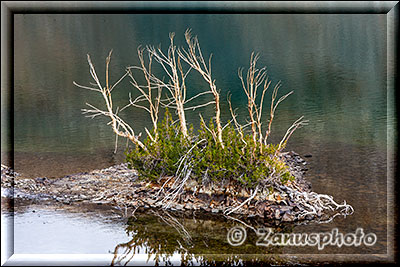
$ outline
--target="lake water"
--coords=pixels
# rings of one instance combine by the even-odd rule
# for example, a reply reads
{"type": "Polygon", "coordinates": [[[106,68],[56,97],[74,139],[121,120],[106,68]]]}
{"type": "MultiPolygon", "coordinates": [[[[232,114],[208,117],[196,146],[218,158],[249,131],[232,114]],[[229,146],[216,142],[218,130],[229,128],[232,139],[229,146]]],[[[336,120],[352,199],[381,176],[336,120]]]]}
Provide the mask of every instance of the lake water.
{"type": "MultiPolygon", "coordinates": [[[[124,217],[124,210],[90,205],[64,206],[57,204],[23,201],[18,201],[13,215],[9,213],[2,213],[2,220],[12,224],[14,249],[14,261],[27,264],[31,264],[50,260],[54,263],[78,263],[102,265],[110,265],[138,264],[153,265],[157,262],[164,264],[169,262],[175,265],[194,263],[194,265],[209,264],[219,260],[228,264],[249,260],[279,264],[286,263],[320,263],[331,255],[340,254],[350,257],[356,253],[363,261],[368,261],[372,254],[384,253],[385,249],[385,241],[378,238],[374,246],[368,246],[363,243],[359,246],[329,246],[319,249],[316,245],[304,246],[278,246],[272,245],[264,246],[262,236],[253,229],[270,229],[276,234],[290,234],[331,233],[335,227],[341,234],[355,233],[356,229],[347,226],[352,220],[348,217],[336,217],[333,223],[298,225],[287,224],[276,227],[253,222],[249,224],[233,219],[216,215],[194,214],[190,216],[185,216],[171,212],[151,210],[145,213],[136,211],[132,217],[124,217]],[[227,235],[229,231],[242,227],[246,232],[245,242],[239,246],[233,246],[228,243],[227,235]],[[319,260],[311,259],[311,255],[319,256],[319,260]]],[[[363,228],[365,234],[373,233],[380,237],[379,233],[363,228]]]]}
{"type": "MultiPolygon", "coordinates": [[[[139,45],[160,45],[165,49],[168,45],[168,32],[176,32],[176,44],[183,45],[183,33],[188,27],[198,36],[204,55],[213,54],[213,76],[221,93],[222,120],[231,119],[225,97],[231,92],[233,106],[238,107],[241,121],[246,119],[246,100],[237,75],[237,67],[247,67],[252,50],[260,54],[259,66],[267,66],[269,76],[273,84],[282,80],[281,95],[294,89],[294,93],[279,106],[273,126],[271,141],[278,142],[292,122],[303,114],[310,124],[295,132],[288,144],[288,148],[302,155],[311,154],[307,176],[316,192],[330,194],[339,202],[345,200],[354,207],[356,213],[346,218],[338,218],[327,225],[296,226],[293,231],[322,231],[337,227],[344,232],[353,232],[359,227],[378,236],[376,246],[345,250],[333,249],[329,253],[385,254],[387,247],[387,175],[390,171],[392,147],[388,140],[394,125],[391,94],[387,87],[387,15],[326,14],[322,15],[242,14],[209,15],[193,14],[128,14],[87,15],[79,14],[27,14],[14,16],[14,168],[27,177],[55,177],[109,166],[123,161],[124,140],[119,140],[118,154],[113,154],[115,137],[105,118],[88,119],[80,113],[86,102],[101,106],[101,99],[96,93],[75,87],[72,82],[89,85],[90,76],[85,54],[90,54],[99,74],[103,78],[105,59],[109,51],[114,49],[110,67],[112,80],[117,80],[124,72],[125,67],[138,64],[136,50],[139,45]]],[[[126,239],[121,224],[110,227],[114,232],[95,227],[97,233],[113,236],[111,244],[100,239],[97,245],[101,247],[99,254],[126,239]]],[[[148,115],[140,110],[131,109],[122,114],[138,132],[151,125],[148,115]]],[[[126,80],[114,91],[115,105],[123,106],[127,104],[129,91],[137,95],[126,80]]],[[[214,114],[212,106],[187,113],[188,121],[198,127],[198,112],[208,119],[214,114]]],[[[188,92],[192,95],[208,86],[195,75],[188,82],[188,92]]],[[[196,238],[191,251],[208,254],[210,250],[201,244],[201,238],[196,238]]],[[[214,249],[214,253],[239,253],[226,243],[214,249]]],[[[146,214],[151,230],[161,226],[155,215],[146,214]]],[[[50,250],[50,242],[43,238],[42,246],[34,246],[36,252],[50,250]]],[[[32,239],[30,231],[20,232],[26,226],[20,225],[15,233],[32,239]]],[[[194,234],[212,235],[213,231],[200,228],[194,234]]],[[[21,213],[20,221],[30,218],[36,220],[32,213],[21,213]]],[[[27,247],[21,243],[20,253],[32,253],[27,247]]],[[[65,253],[74,253],[75,246],[65,246],[65,253]]],[[[78,246],[82,253],[93,253],[84,249],[86,242],[78,246]]],[[[193,228],[197,224],[188,219],[186,224],[193,228]]],[[[300,253],[316,253],[311,249],[304,249],[300,253]]],[[[154,231],[148,234],[144,233],[144,238],[151,238],[154,231]]],[[[2,147],[2,154],[6,153],[10,147],[2,147]]],[[[268,116],[267,107],[263,118],[268,116]]],[[[78,221],[74,225],[86,224],[78,221]]],[[[144,229],[135,229],[140,233],[144,229]]]]}

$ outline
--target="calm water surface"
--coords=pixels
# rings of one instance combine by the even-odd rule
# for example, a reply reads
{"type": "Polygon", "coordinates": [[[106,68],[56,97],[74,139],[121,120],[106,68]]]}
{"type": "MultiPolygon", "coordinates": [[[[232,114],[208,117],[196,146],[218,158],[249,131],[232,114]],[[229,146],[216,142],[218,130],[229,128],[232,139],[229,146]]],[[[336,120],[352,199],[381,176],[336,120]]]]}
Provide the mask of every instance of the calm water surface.
{"type": "MultiPolygon", "coordinates": [[[[89,119],[80,114],[87,101],[101,107],[101,98],[93,92],[77,88],[71,83],[89,84],[90,77],[85,54],[90,53],[99,74],[103,74],[105,58],[112,48],[111,79],[117,80],[127,66],[138,64],[136,48],[145,44],[168,46],[168,32],[176,32],[176,44],[183,44],[183,33],[188,27],[197,35],[205,55],[213,54],[213,74],[223,100],[231,91],[233,106],[239,108],[240,120],[244,122],[246,118],[246,101],[237,76],[237,67],[247,67],[252,50],[260,54],[259,65],[268,67],[268,74],[273,83],[282,81],[281,94],[294,90],[293,94],[278,109],[271,140],[278,142],[293,121],[303,115],[310,121],[309,125],[297,131],[288,144],[288,148],[302,154],[311,154],[307,176],[316,192],[332,194],[339,203],[345,200],[355,208],[355,214],[346,218],[337,218],[330,224],[294,227],[291,231],[325,231],[337,227],[344,232],[351,232],[360,227],[377,235],[378,241],[375,246],[366,248],[332,249],[325,253],[385,253],[387,244],[386,236],[387,212],[387,135],[394,122],[388,103],[386,55],[386,15],[232,15],[166,15],[71,15],[59,14],[49,15],[32,14],[28,15],[15,15],[14,58],[14,167],[25,176],[41,176],[54,177],[108,166],[122,161],[126,141],[120,140],[117,156],[113,154],[115,138],[105,118],[89,119]]],[[[103,237],[113,236],[110,242],[99,239],[99,254],[127,240],[122,226],[118,224],[110,227],[94,226],[93,232],[103,237]]],[[[130,230],[143,235],[144,240],[153,238],[162,223],[155,214],[147,214],[146,224],[130,230]]],[[[24,236],[23,241],[37,239],[22,222],[29,218],[39,224],[36,213],[17,214],[16,234],[24,236]]],[[[139,110],[127,110],[123,115],[138,130],[151,126],[147,114],[139,110]]],[[[136,94],[125,80],[114,92],[115,105],[125,106],[129,92],[136,94]]],[[[187,219],[185,223],[195,236],[212,236],[216,229],[199,227],[193,220],[187,219]]],[[[188,91],[194,95],[207,85],[195,75],[190,79],[188,91]]],[[[186,114],[190,122],[198,126],[198,111],[207,117],[212,116],[213,107],[186,114]]],[[[209,249],[197,237],[187,253],[208,253],[209,249]]],[[[214,253],[238,253],[226,242],[213,249],[214,253]]],[[[79,250],[90,253],[85,249],[87,240],[97,240],[89,234],[86,241],[77,241],[79,250]]],[[[222,104],[222,117],[225,122],[230,117],[225,100],[222,104]]],[[[35,246],[38,251],[51,249],[49,239],[43,239],[43,246],[35,246]]],[[[229,228],[226,223],[218,226],[221,230],[221,241],[229,228]]],[[[173,241],[169,252],[183,252],[173,241]]],[[[301,253],[316,253],[312,248],[302,248],[301,253]]],[[[161,240],[168,237],[168,233],[155,235],[161,240]]],[[[88,224],[76,220],[71,227],[88,224]]],[[[75,247],[66,245],[65,252],[74,251],[75,247]]],[[[22,243],[19,252],[30,250],[22,243]]],[[[144,246],[151,250],[150,242],[143,242],[144,246]]],[[[279,249],[277,253],[288,253],[286,249],[279,249]]],[[[2,153],[6,153],[8,148],[2,146],[2,153]]],[[[58,233],[57,227],[48,230],[58,233]]],[[[261,254],[269,251],[257,249],[261,254]]]]}
{"type": "MultiPolygon", "coordinates": [[[[14,234],[14,254],[38,255],[79,254],[104,255],[102,263],[116,265],[143,263],[153,265],[157,262],[171,262],[172,264],[191,263],[195,265],[211,263],[215,261],[222,261],[230,263],[246,260],[267,261],[271,263],[280,263],[289,262],[296,263],[313,262],[298,259],[293,255],[311,255],[342,254],[346,255],[357,254],[367,256],[373,253],[382,253],[385,249],[385,242],[381,239],[372,247],[362,245],[358,247],[342,247],[328,246],[321,250],[314,246],[299,247],[291,246],[262,246],[256,243],[261,241],[261,237],[253,230],[267,227],[277,234],[313,233],[317,232],[330,233],[333,227],[332,223],[301,225],[282,225],[278,227],[254,222],[241,222],[231,218],[214,215],[195,214],[190,216],[169,212],[150,210],[145,213],[137,212],[131,217],[125,217],[123,211],[111,208],[78,207],[24,203],[18,203],[14,216],[6,213],[2,215],[2,220],[9,220],[13,218],[14,234]],[[247,234],[245,241],[241,246],[230,246],[227,240],[228,232],[238,226],[243,227],[247,234]]],[[[347,224],[349,218],[336,217],[334,225],[342,233],[355,233],[355,229],[350,229],[347,224]]],[[[371,229],[364,229],[365,234],[371,233],[371,229]]],[[[84,256],[81,260],[88,260],[84,256]]]]}

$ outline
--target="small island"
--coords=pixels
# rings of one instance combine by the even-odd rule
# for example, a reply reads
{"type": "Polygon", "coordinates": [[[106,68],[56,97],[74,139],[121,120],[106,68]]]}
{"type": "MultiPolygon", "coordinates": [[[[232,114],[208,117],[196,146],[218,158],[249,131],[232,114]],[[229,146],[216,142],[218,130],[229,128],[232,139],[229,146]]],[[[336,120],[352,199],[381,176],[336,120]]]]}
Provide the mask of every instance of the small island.
{"type": "Polygon", "coordinates": [[[111,85],[109,79],[109,68],[112,51],[106,59],[105,84],[102,84],[91,59],[88,54],[89,71],[94,83],[83,85],[73,82],[76,86],[99,93],[104,100],[104,110],[87,102],[88,108],[81,111],[89,117],[105,116],[110,119],[109,124],[116,135],[127,139],[133,144],[133,149],[126,151],[126,163],[101,170],[67,176],[55,179],[40,178],[32,179],[13,179],[17,175],[10,169],[2,165],[2,186],[17,189],[17,196],[27,194],[68,204],[79,202],[113,205],[125,211],[127,217],[138,209],[162,209],[180,212],[203,212],[243,218],[254,218],[269,222],[273,221],[278,223],[329,218],[338,213],[346,215],[353,213],[353,208],[345,202],[339,205],[331,196],[311,191],[311,184],[304,179],[306,161],[294,152],[284,152],[290,137],[299,128],[307,124],[303,117],[298,118],[288,129],[278,144],[269,143],[274,117],[279,104],[294,92],[278,97],[280,82],[272,86],[265,67],[257,68],[258,54],[252,53],[247,71],[239,69],[238,74],[247,102],[247,123],[241,123],[229,96],[227,102],[232,118],[224,124],[221,119],[220,92],[211,73],[211,56],[205,61],[198,39],[188,29],[185,34],[186,47],[177,47],[174,42],[174,33],[169,34],[170,44],[167,51],[152,46],[138,47],[138,54],[140,65],[127,67],[123,76],[111,85]],[[144,128],[146,135],[144,139],[119,114],[129,107],[142,109],[148,112],[153,129],[144,128]],[[124,78],[129,78],[131,86],[141,94],[134,99],[129,94],[129,103],[122,108],[113,106],[112,93],[124,78]],[[213,104],[215,115],[207,121],[199,114],[199,130],[187,123],[185,111],[199,109],[213,104]],[[188,75],[194,72],[203,77],[208,89],[188,98],[187,90],[191,87],[186,83],[188,75]],[[270,87],[272,92],[268,119],[263,118],[263,104],[270,87]],[[210,98],[207,102],[199,104],[197,99],[210,98]]]}

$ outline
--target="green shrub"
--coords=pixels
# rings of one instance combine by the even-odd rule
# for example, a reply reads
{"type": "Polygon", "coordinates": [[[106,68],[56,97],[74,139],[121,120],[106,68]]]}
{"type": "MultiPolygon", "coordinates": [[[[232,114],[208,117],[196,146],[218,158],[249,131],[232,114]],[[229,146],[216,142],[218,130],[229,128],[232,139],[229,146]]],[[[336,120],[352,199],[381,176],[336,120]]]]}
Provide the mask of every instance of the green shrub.
{"type": "Polygon", "coordinates": [[[184,138],[180,132],[178,124],[173,124],[173,120],[170,112],[166,110],[164,118],[157,128],[158,139],[154,142],[149,138],[144,139],[144,143],[148,150],[147,152],[137,146],[131,151],[126,154],[126,158],[128,166],[137,170],[140,178],[145,180],[154,181],[163,176],[174,176],[178,170],[179,164],[179,160],[186,155],[193,167],[192,168],[191,178],[196,180],[201,183],[212,181],[217,183],[227,179],[230,181],[236,181],[245,186],[253,188],[262,180],[268,178],[275,168],[275,177],[279,177],[282,184],[295,178],[289,173],[287,165],[276,156],[277,145],[268,144],[261,147],[259,143],[255,144],[250,134],[245,135],[242,141],[239,134],[232,125],[226,126],[223,131],[224,148],[214,140],[213,136],[209,130],[213,131],[215,127],[213,121],[210,121],[208,128],[202,122],[196,136],[194,133],[193,126],[189,127],[189,138],[184,138]]]}

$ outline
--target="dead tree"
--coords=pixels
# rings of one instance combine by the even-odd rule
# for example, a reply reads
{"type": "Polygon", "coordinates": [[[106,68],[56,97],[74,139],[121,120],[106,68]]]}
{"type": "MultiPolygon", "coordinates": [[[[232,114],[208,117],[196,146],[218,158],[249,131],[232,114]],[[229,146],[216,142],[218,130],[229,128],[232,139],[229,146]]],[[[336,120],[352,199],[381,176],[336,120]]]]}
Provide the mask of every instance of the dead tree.
{"type": "Polygon", "coordinates": [[[261,119],[264,97],[267,90],[271,82],[268,79],[266,73],[266,67],[259,69],[256,68],[256,64],[259,57],[252,52],[250,60],[250,65],[246,77],[246,83],[243,77],[243,70],[241,67],[238,71],[238,75],[242,85],[243,90],[246,95],[248,100],[247,107],[249,116],[253,140],[255,144],[259,142],[261,151],[262,149],[262,140],[263,136],[262,131],[262,124],[261,119]],[[263,89],[261,95],[261,99],[259,104],[256,103],[257,93],[258,88],[263,83],[263,89]]]}
{"type": "MultiPolygon", "coordinates": [[[[275,85],[271,96],[270,117],[265,135],[263,135],[262,126],[262,115],[263,103],[266,91],[267,91],[271,83],[266,74],[266,67],[259,69],[256,66],[259,56],[253,52],[250,59],[250,65],[247,71],[246,78],[245,80],[243,76],[243,70],[241,67],[238,71],[238,75],[242,85],[243,90],[248,98],[247,106],[249,117],[249,124],[251,127],[252,137],[255,144],[259,143],[260,151],[262,153],[263,142],[267,146],[267,140],[271,132],[272,123],[274,118],[277,107],[283,101],[294,92],[292,91],[284,95],[277,100],[277,96],[281,83],[279,82],[275,85]],[[260,103],[256,103],[258,88],[263,85],[261,94],[260,103]]],[[[278,152],[284,147],[287,141],[295,130],[309,122],[302,120],[304,118],[302,117],[293,123],[284,136],[278,147],[278,152]]],[[[235,125],[241,129],[243,128],[237,123],[235,115],[229,100],[230,109],[235,125]]]]}
{"type": "Polygon", "coordinates": [[[90,73],[95,83],[93,85],[97,87],[86,86],[80,85],[73,81],[74,85],[75,85],[81,88],[97,92],[101,94],[105,102],[106,110],[102,110],[88,103],[85,104],[91,108],[89,109],[82,109],[84,114],[91,114],[86,116],[93,118],[97,116],[102,115],[109,117],[111,119],[110,123],[115,134],[119,136],[127,138],[133,142],[136,145],[147,151],[147,149],[143,143],[139,140],[140,134],[136,136],[133,128],[120,117],[118,116],[119,108],[118,106],[114,111],[113,105],[112,94],[113,89],[129,74],[125,73],[116,83],[111,86],[109,84],[109,65],[111,58],[112,51],[111,50],[106,60],[106,68],[105,75],[106,85],[102,86],[98,77],[94,66],[89,55],[87,55],[87,58],[90,69],[90,73]]]}
{"type": "Polygon", "coordinates": [[[178,54],[189,66],[195,70],[200,73],[204,80],[209,84],[210,90],[209,92],[213,95],[214,101],[209,102],[204,105],[207,105],[213,103],[215,104],[215,113],[216,133],[212,134],[217,137],[217,142],[224,148],[222,137],[222,129],[220,116],[221,112],[220,107],[220,96],[215,84],[215,80],[212,79],[211,72],[211,61],[212,55],[209,56],[208,67],[205,61],[201,50],[197,36],[193,37],[191,35],[191,31],[186,29],[185,35],[185,39],[188,46],[188,50],[182,49],[178,49],[178,54]]]}
{"type": "Polygon", "coordinates": [[[127,68],[128,75],[131,79],[130,83],[141,93],[138,97],[133,100],[132,99],[130,94],[129,99],[130,103],[124,107],[132,106],[146,110],[150,115],[152,121],[153,129],[153,136],[150,132],[146,127],[145,130],[149,137],[154,142],[158,139],[157,132],[157,127],[159,110],[161,98],[162,88],[161,84],[156,84],[152,83],[152,54],[149,54],[149,60],[147,66],[146,65],[143,55],[144,50],[139,47],[137,51],[139,60],[140,62],[140,66],[132,66],[127,68]],[[134,69],[140,70],[143,74],[146,81],[146,85],[139,85],[139,84],[134,77],[132,71],[134,69]],[[139,104],[144,101],[148,103],[147,106],[139,104]],[[152,92],[156,89],[157,91],[156,95],[157,96],[153,97],[154,93],[152,92]]]}
{"type": "Polygon", "coordinates": [[[162,67],[164,71],[170,79],[168,83],[159,78],[154,75],[150,75],[151,82],[156,85],[162,88],[166,88],[170,94],[170,98],[167,98],[168,104],[161,104],[165,107],[175,108],[180,122],[180,130],[184,137],[188,137],[188,133],[185,114],[184,110],[184,106],[186,98],[186,87],[185,80],[190,70],[184,72],[179,58],[176,54],[176,47],[174,44],[174,33],[170,33],[169,37],[170,39],[170,45],[166,54],[161,50],[161,47],[156,48],[151,46],[147,46],[147,50],[150,56],[154,57],[154,58],[162,67]]]}

